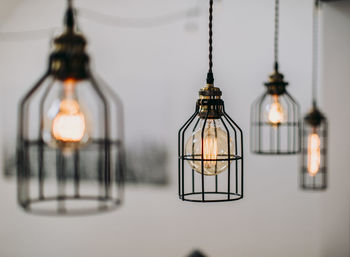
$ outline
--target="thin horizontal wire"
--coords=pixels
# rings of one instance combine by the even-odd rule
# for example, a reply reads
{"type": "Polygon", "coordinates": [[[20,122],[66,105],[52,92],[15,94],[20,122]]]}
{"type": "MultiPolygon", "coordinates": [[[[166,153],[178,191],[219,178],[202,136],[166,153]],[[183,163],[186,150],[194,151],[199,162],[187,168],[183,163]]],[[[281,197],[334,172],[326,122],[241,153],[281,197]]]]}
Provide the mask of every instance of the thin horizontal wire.
{"type": "Polygon", "coordinates": [[[196,6],[189,9],[184,10],[162,15],[152,17],[138,18],[131,18],[108,15],[88,9],[84,8],[80,8],[78,14],[82,18],[92,20],[96,22],[111,26],[123,27],[130,28],[149,28],[161,26],[168,25],[173,23],[187,18],[200,16],[201,12],[200,8],[196,6]]]}
{"type": "MultiPolygon", "coordinates": [[[[189,18],[193,17],[197,17],[201,15],[201,10],[198,4],[197,5],[188,9],[171,13],[158,16],[142,18],[132,18],[115,16],[111,15],[107,15],[90,9],[84,8],[80,8],[77,12],[77,16],[89,20],[102,24],[110,26],[118,27],[131,28],[149,28],[167,25],[189,18]]],[[[32,40],[44,38],[53,33],[60,27],[56,27],[52,27],[32,30],[22,31],[18,31],[0,32],[0,41],[15,41],[32,40]]]]}
{"type": "Polygon", "coordinates": [[[50,27],[48,28],[39,29],[33,30],[21,31],[1,32],[0,33],[0,41],[14,41],[31,40],[35,40],[48,37],[48,35],[53,34],[59,28],[57,27],[50,27]]]}

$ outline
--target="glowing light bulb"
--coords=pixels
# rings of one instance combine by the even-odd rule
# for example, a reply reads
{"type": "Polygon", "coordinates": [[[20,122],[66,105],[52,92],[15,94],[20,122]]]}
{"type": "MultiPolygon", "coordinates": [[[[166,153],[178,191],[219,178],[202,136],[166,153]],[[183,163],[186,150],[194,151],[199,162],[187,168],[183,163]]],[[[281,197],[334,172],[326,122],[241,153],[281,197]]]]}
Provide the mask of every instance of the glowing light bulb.
{"type": "Polygon", "coordinates": [[[321,154],[321,141],[319,135],[315,132],[314,132],[309,135],[308,140],[308,146],[307,150],[308,156],[307,165],[307,169],[310,176],[315,176],[318,172],[320,168],[321,154]]]}
{"type": "Polygon", "coordinates": [[[75,80],[71,79],[67,79],[64,83],[64,98],[61,100],[58,113],[56,115],[53,119],[52,123],[51,132],[54,139],[60,143],[70,143],[74,145],[80,143],[86,134],[86,120],[85,115],[81,112],[79,103],[76,99],[74,89],[75,91],[75,80]]]}
{"type": "MultiPolygon", "coordinates": [[[[208,118],[206,126],[204,129],[203,140],[203,160],[204,175],[215,175],[220,173],[224,171],[228,168],[228,161],[220,161],[220,159],[228,159],[228,136],[225,130],[221,129],[219,125],[219,121],[215,120],[209,120],[208,118]]],[[[190,156],[194,160],[189,160],[188,162],[192,168],[192,169],[201,174],[202,172],[202,164],[201,160],[202,156],[202,130],[203,120],[199,127],[192,135],[187,141],[185,150],[186,156],[190,156]]],[[[230,153],[231,159],[234,155],[234,143],[230,137],[230,153]]]]}
{"type": "Polygon", "coordinates": [[[279,100],[279,98],[277,95],[273,95],[273,103],[270,105],[268,107],[267,119],[270,125],[271,124],[273,126],[278,126],[283,122],[285,121],[286,117],[286,115],[284,109],[279,100]]]}
{"type": "Polygon", "coordinates": [[[60,111],[55,118],[53,122],[52,131],[54,138],[57,140],[65,142],[79,142],[83,138],[85,131],[85,118],[83,114],[79,112],[79,106],[77,102],[73,100],[62,100],[60,107],[60,111]]]}

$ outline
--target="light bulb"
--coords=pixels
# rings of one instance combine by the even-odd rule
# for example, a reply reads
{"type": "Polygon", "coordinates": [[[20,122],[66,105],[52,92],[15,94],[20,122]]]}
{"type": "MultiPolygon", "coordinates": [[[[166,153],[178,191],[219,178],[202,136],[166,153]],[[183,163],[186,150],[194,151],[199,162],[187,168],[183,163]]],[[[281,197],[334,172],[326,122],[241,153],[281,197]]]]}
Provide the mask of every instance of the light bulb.
{"type": "Polygon", "coordinates": [[[53,122],[52,133],[55,139],[59,141],[66,142],[79,142],[83,138],[85,131],[85,119],[84,115],[80,112],[80,108],[78,103],[74,100],[63,100],[60,105],[60,111],[55,118],[53,122]]]}
{"type": "Polygon", "coordinates": [[[286,117],[286,114],[284,109],[281,103],[280,103],[278,95],[272,95],[272,100],[273,102],[267,106],[266,114],[267,118],[269,124],[275,127],[278,126],[285,121],[286,117]]]}
{"type": "Polygon", "coordinates": [[[56,101],[53,105],[53,116],[51,113],[50,136],[49,137],[54,145],[67,149],[72,148],[77,148],[83,144],[87,142],[88,136],[88,131],[87,126],[86,115],[82,112],[81,107],[75,93],[76,81],[73,79],[68,79],[63,82],[63,97],[59,100],[58,109],[56,101]]]}
{"type": "MultiPolygon", "coordinates": [[[[228,168],[228,163],[227,159],[229,159],[228,152],[228,137],[227,132],[220,127],[220,121],[216,120],[208,119],[205,126],[204,130],[203,139],[203,160],[204,175],[215,175],[220,173],[224,171],[228,168]],[[219,161],[221,160],[225,159],[225,161],[219,161]]],[[[192,169],[201,174],[202,172],[202,164],[201,160],[202,156],[202,135],[203,121],[202,119],[201,124],[197,130],[193,132],[192,137],[191,135],[186,144],[186,151],[185,149],[186,156],[190,156],[193,160],[189,160],[188,162],[192,168],[192,169]]],[[[234,154],[234,144],[231,138],[229,139],[230,145],[230,159],[234,154]]]]}
{"type": "Polygon", "coordinates": [[[320,168],[321,154],[320,145],[321,147],[321,141],[319,135],[315,132],[317,131],[313,131],[308,137],[308,146],[307,151],[308,155],[307,166],[307,170],[310,175],[311,176],[315,176],[318,172],[320,168]]]}

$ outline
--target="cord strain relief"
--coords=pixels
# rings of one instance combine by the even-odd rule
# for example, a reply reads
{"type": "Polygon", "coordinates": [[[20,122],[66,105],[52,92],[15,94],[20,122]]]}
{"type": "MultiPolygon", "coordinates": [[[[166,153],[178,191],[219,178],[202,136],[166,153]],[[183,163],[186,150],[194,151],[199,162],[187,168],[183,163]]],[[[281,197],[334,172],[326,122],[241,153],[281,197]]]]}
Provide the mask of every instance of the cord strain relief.
{"type": "Polygon", "coordinates": [[[207,74],[207,78],[206,81],[207,79],[207,84],[214,84],[214,76],[212,72],[210,70],[207,74]]]}

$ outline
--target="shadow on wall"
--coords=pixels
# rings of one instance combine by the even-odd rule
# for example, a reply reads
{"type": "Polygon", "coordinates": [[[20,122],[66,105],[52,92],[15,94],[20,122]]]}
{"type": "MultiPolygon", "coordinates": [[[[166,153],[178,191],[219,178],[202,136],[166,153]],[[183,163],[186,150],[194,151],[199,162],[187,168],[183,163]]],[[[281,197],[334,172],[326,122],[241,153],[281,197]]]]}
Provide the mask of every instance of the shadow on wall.
{"type": "Polygon", "coordinates": [[[322,220],[322,238],[321,245],[322,257],[335,256],[349,256],[350,251],[349,236],[350,229],[349,224],[349,194],[348,165],[349,161],[348,156],[349,142],[348,138],[342,136],[348,132],[349,116],[340,114],[339,110],[349,110],[349,103],[348,98],[350,90],[348,86],[350,77],[349,73],[350,59],[349,43],[350,39],[349,25],[350,19],[350,1],[344,0],[342,1],[332,1],[324,4],[325,9],[324,20],[324,71],[324,85],[323,100],[326,112],[329,118],[330,130],[329,150],[330,184],[334,185],[323,199],[322,220]]]}
{"type": "MultiPolygon", "coordinates": [[[[151,141],[149,142],[142,142],[140,145],[126,146],[126,182],[132,184],[146,184],[164,186],[169,184],[169,177],[167,172],[168,168],[168,150],[166,146],[151,141]]],[[[16,172],[16,157],[14,153],[8,154],[7,152],[5,160],[5,165],[4,174],[6,178],[11,178],[15,176],[16,172]]],[[[95,178],[94,171],[95,173],[94,165],[90,165],[89,163],[84,163],[84,166],[81,179],[85,179],[87,180],[95,178]]],[[[50,166],[55,165],[55,156],[54,154],[50,160],[44,165],[50,169],[50,166]]],[[[37,149],[33,148],[30,154],[37,155],[38,153],[37,149]]],[[[67,175],[72,178],[74,173],[72,169],[67,175]]],[[[37,170],[34,166],[33,170],[37,170]]]]}
{"type": "Polygon", "coordinates": [[[329,1],[332,3],[327,3],[328,7],[334,9],[338,12],[345,16],[347,16],[350,20],[350,1],[348,0],[335,0],[333,1],[329,1]]]}
{"type": "Polygon", "coordinates": [[[126,182],[138,184],[167,185],[169,183],[169,179],[167,171],[168,169],[168,150],[166,146],[158,144],[154,142],[144,142],[139,145],[132,148],[131,147],[126,149],[126,162],[127,166],[126,177],[126,182]]]}

